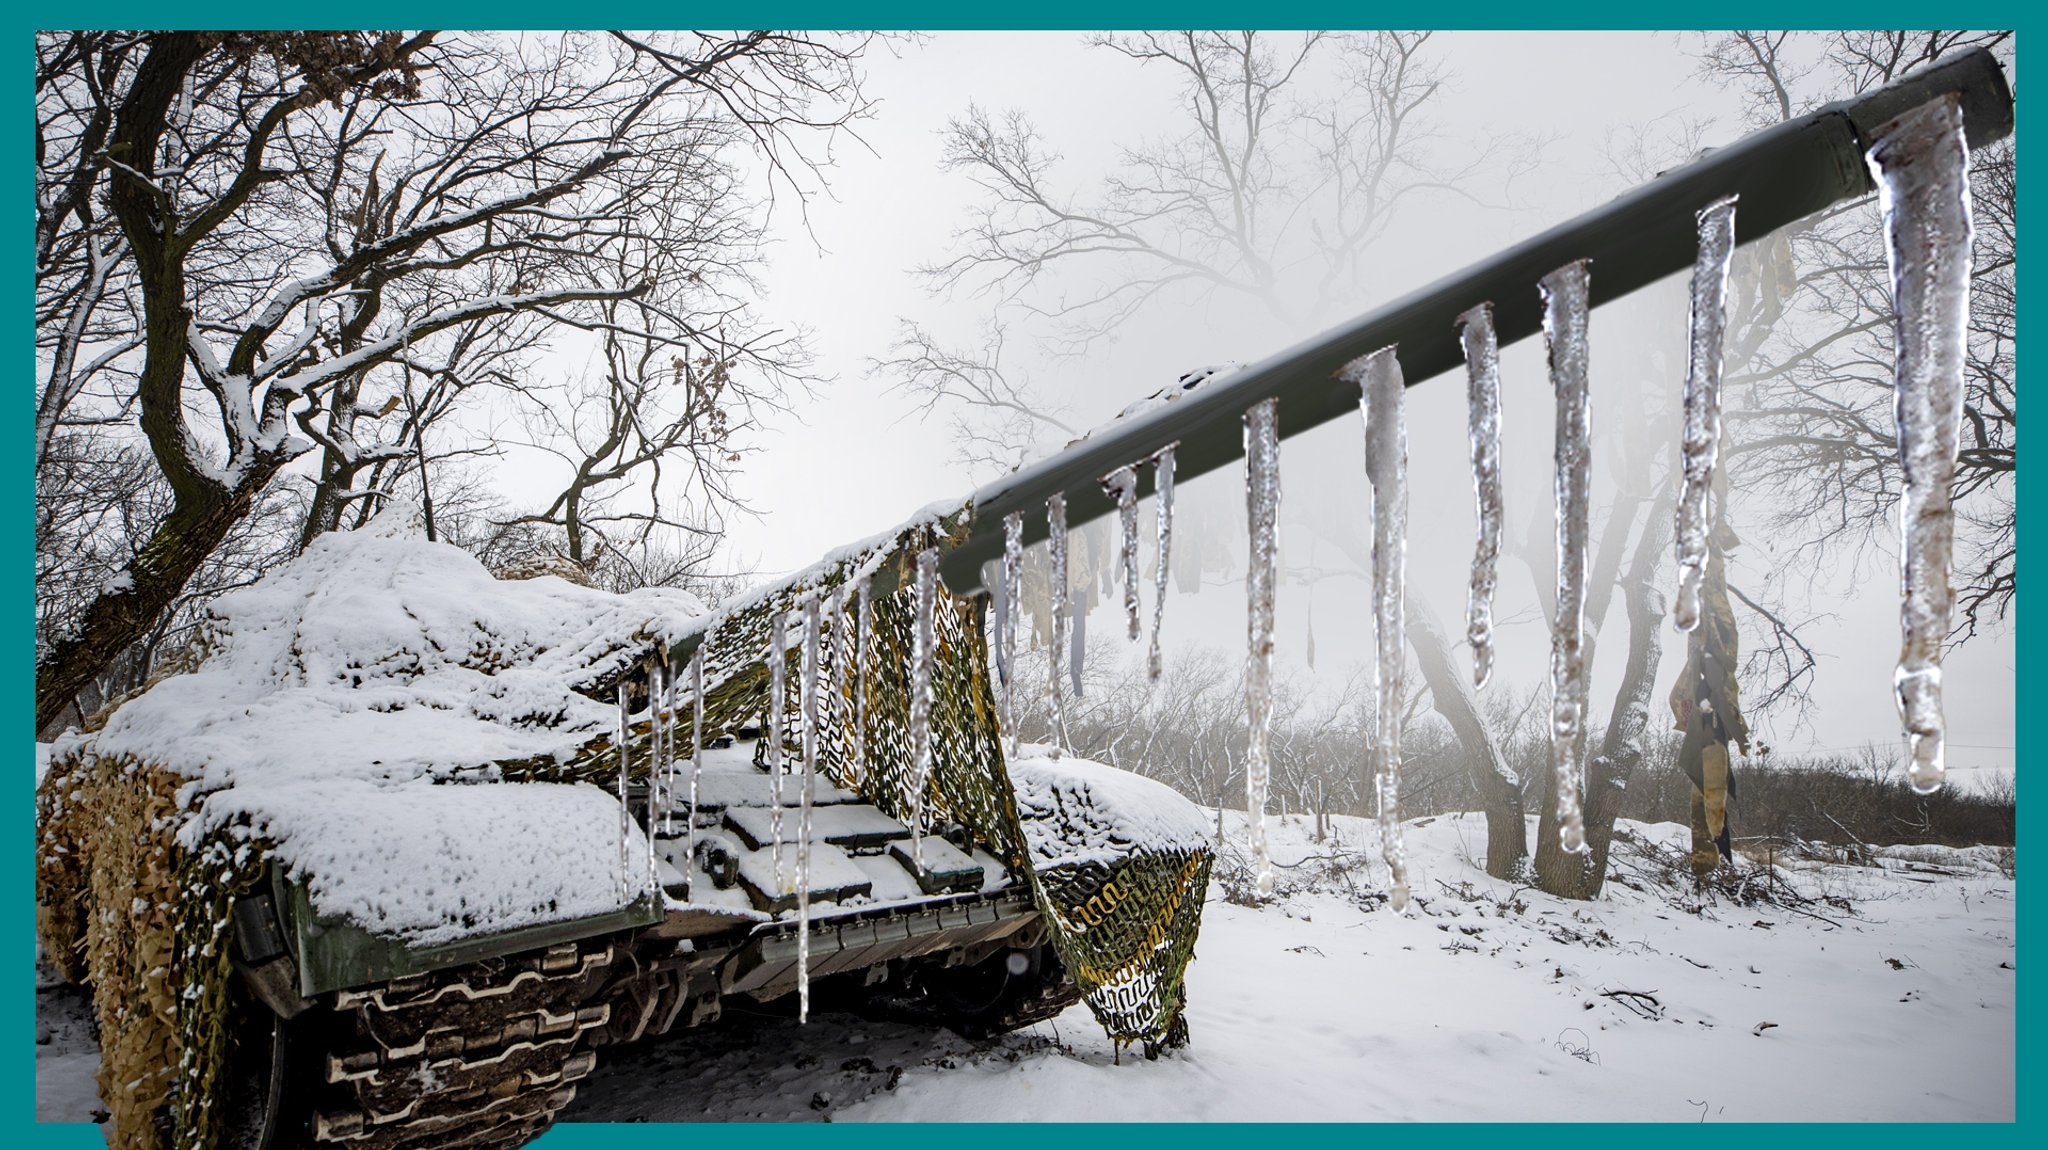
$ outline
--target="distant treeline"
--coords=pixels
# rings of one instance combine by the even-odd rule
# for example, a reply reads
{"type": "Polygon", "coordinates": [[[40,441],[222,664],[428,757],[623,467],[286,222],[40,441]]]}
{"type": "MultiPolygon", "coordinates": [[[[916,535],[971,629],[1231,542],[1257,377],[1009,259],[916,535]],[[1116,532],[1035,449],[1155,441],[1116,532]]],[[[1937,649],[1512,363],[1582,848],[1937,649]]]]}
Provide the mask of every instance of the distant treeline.
{"type": "MultiPolygon", "coordinates": [[[[1857,753],[1794,757],[1772,754],[1737,757],[1732,823],[1737,841],[1769,837],[1841,844],[2014,845],[2017,795],[2010,777],[1995,786],[1916,795],[1907,787],[1896,755],[1874,745],[1857,753]]],[[[1170,661],[1159,682],[1148,684],[1142,675],[1091,660],[1081,697],[1064,699],[1068,745],[1076,754],[1160,779],[1205,805],[1244,808],[1245,716],[1238,663],[1217,651],[1194,651],[1170,661]]],[[[1371,685],[1361,677],[1341,690],[1311,698],[1291,683],[1276,691],[1270,812],[1373,815],[1370,782],[1363,777],[1363,751],[1371,709],[1371,685]]],[[[1422,693],[1405,708],[1401,810],[1404,818],[1484,809],[1463,753],[1422,693]]],[[[1485,718],[1509,765],[1521,779],[1525,809],[1534,815],[1547,759],[1542,689],[1515,693],[1502,683],[1482,695],[1485,718]]],[[[1647,822],[1688,822],[1691,785],[1676,765],[1679,736],[1654,716],[1642,767],[1630,778],[1620,818],[1647,822]]],[[[1042,654],[1024,660],[1016,694],[1019,730],[1026,741],[1050,741],[1051,720],[1042,654]]]]}

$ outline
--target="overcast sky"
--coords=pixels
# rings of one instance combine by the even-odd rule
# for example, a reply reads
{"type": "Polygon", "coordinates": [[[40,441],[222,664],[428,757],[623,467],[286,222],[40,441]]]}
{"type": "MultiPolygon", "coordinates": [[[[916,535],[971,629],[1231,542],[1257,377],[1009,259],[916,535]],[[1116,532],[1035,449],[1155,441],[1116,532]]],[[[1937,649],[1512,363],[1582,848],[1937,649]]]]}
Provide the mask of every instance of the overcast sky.
{"type": "MultiPolygon", "coordinates": [[[[1062,157],[1061,185],[1086,190],[1109,166],[1117,148],[1175,129],[1176,94],[1170,78],[1060,33],[946,33],[869,61],[870,91],[882,104],[860,131],[873,151],[842,146],[829,198],[814,196],[804,219],[785,202],[777,217],[778,245],[765,278],[767,315],[807,326],[822,370],[835,377],[789,418],[777,419],[748,457],[743,491],[761,515],[734,524],[731,555],[767,573],[805,565],[833,546],[882,530],[934,500],[964,494],[985,479],[957,460],[945,417],[923,416],[864,365],[887,350],[901,316],[955,337],[969,336],[988,313],[987,299],[934,297],[911,272],[916,264],[946,256],[977,190],[963,176],[940,171],[941,130],[969,104],[1027,110],[1062,157]]],[[[1708,143],[1736,137],[1736,99],[1698,77],[1677,33],[1444,33],[1437,54],[1449,76],[1434,115],[1450,148],[1502,136],[1542,140],[1539,168],[1507,189],[1485,188],[1486,206],[1447,201],[1424,206],[1375,251],[1374,292],[1348,311],[1360,312],[1625,190],[1610,161],[1618,140],[1637,128],[1668,135],[1682,119],[1715,120],[1708,143]]],[[[1094,426],[1198,364],[1255,360],[1316,329],[1291,330],[1226,299],[1153,308],[1084,358],[1051,358],[1015,334],[1005,362],[1066,408],[1077,426],[1094,426]]],[[[1898,728],[1888,687],[1897,647],[1896,579],[1880,555],[1862,569],[1815,572],[1812,596],[1794,599],[1821,660],[1811,729],[1765,732],[1782,751],[1892,743],[1898,728]]],[[[1410,390],[1411,580],[1454,631],[1461,613],[1472,520],[1461,381],[1443,377],[1410,390]]],[[[1284,561],[1291,566],[1336,566],[1340,558],[1301,527],[1304,515],[1343,514],[1364,491],[1359,425],[1338,420],[1283,447],[1284,561]]],[[[2012,765],[2015,652],[2009,631],[1974,639],[1948,661],[1952,767],[2012,765]]],[[[1504,354],[1509,534],[1549,511],[1549,395],[1536,340],[1504,354]]],[[[1307,677],[1306,636],[1313,613],[1320,681],[1335,682],[1370,649],[1362,581],[1337,578],[1282,589],[1279,656],[1284,672],[1307,677]]],[[[1682,338],[1683,296],[1666,289],[1678,320],[1658,325],[1631,318],[1661,302],[1644,297],[1637,312],[1597,311],[1592,325],[1596,429],[1675,437],[1676,426],[1629,427],[1628,403],[1672,403],[1682,380],[1670,377],[1666,397],[1635,400],[1600,366],[1639,361],[1650,326],[1682,338]]],[[[1548,647],[1528,567],[1504,556],[1498,614],[1504,621],[1499,677],[1525,689],[1543,681],[1548,647]]],[[[1167,605],[1169,640],[1233,649],[1243,643],[1243,587],[1214,578],[1199,596],[1177,596],[1167,605]]],[[[1188,500],[1242,519],[1242,471],[1230,468],[1188,488],[1188,500]]],[[[1604,642],[1591,695],[1605,719],[1624,642],[1604,642]]],[[[1764,546],[1738,551],[1738,579],[1782,578],[1764,546]]],[[[1684,643],[1668,634],[1658,700],[1676,673],[1684,643]]],[[[1090,628],[1096,642],[1122,646],[1103,615],[1090,628]]],[[[1617,600],[1610,637],[1626,630],[1617,600]]]]}

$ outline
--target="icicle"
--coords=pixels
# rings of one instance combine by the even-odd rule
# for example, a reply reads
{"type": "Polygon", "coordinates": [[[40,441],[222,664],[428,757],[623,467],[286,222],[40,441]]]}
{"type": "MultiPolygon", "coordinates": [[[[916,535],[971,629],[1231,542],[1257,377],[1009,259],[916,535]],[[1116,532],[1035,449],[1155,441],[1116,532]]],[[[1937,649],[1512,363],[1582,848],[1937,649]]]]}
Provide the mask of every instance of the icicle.
{"type": "Polygon", "coordinates": [[[1941,656],[1952,613],[1953,487],[1963,411],[1972,238],[1965,139],[1957,97],[1949,95],[1902,115],[1872,146],[1867,159],[1877,183],[1885,224],[1896,331],[1894,412],[1903,483],[1901,498],[1902,648],[1894,679],[1895,701],[1909,741],[1909,782],[1918,794],[1939,790],[1945,778],[1941,656]]]}
{"type": "Polygon", "coordinates": [[[1115,502],[1118,510],[1120,530],[1120,559],[1128,638],[1135,643],[1141,632],[1140,573],[1138,564],[1137,475],[1136,466],[1126,466],[1116,470],[1102,481],[1104,490],[1115,502]]]}
{"type": "Polygon", "coordinates": [[[1154,458],[1158,548],[1152,633],[1148,658],[1148,679],[1158,681],[1163,669],[1161,630],[1170,574],[1174,492],[1176,443],[1161,450],[1154,458]]]}
{"type": "Polygon", "coordinates": [[[1073,609],[1072,637],[1069,654],[1069,672],[1072,694],[1075,699],[1082,698],[1086,692],[1083,674],[1088,610],[1087,599],[1085,593],[1073,609]]]}
{"type": "Polygon", "coordinates": [[[910,683],[909,717],[913,762],[911,806],[912,853],[914,869],[922,876],[924,870],[922,842],[927,826],[927,800],[933,765],[933,745],[931,723],[934,666],[936,658],[936,630],[938,549],[929,547],[917,555],[915,590],[916,619],[910,683]]]}
{"type": "Polygon", "coordinates": [[[630,902],[633,896],[630,874],[631,864],[630,836],[632,823],[627,793],[628,789],[630,714],[628,690],[623,674],[616,688],[618,710],[619,756],[618,790],[619,812],[619,860],[622,898],[630,902]]]}
{"type": "MultiPolygon", "coordinates": [[[[998,561],[992,588],[992,653],[998,692],[1006,687],[1009,677],[1007,633],[1011,611],[1009,596],[1009,581],[1007,572],[998,561]]],[[[999,720],[1007,732],[1007,711],[998,698],[999,720]]]]}
{"type": "Polygon", "coordinates": [[[1315,648],[1315,630],[1313,622],[1313,583],[1309,582],[1304,588],[1305,614],[1305,632],[1304,639],[1306,664],[1312,672],[1315,668],[1316,661],[1315,648]]]}
{"type": "Polygon", "coordinates": [[[1719,199],[1698,213],[1698,250],[1691,285],[1687,379],[1684,386],[1681,443],[1682,492],[1676,509],[1675,550],[1679,582],[1673,608],[1673,623],[1680,632],[1691,632],[1699,621],[1701,587],[1708,559],[1708,497],[1717,463],[1721,426],[1721,385],[1728,271],[1735,243],[1736,196],[1719,199]]]}
{"type": "Polygon", "coordinates": [[[871,579],[865,576],[859,581],[856,594],[856,645],[854,674],[856,706],[853,758],[853,771],[856,787],[865,783],[868,775],[867,749],[868,745],[868,694],[866,674],[868,668],[872,627],[871,604],[871,579]]]}
{"type": "Polygon", "coordinates": [[[676,666],[668,658],[668,642],[662,645],[662,711],[669,718],[665,730],[668,737],[668,753],[662,761],[666,767],[662,773],[662,834],[669,835],[676,833],[676,719],[676,666]]]}
{"type": "Polygon", "coordinates": [[[1261,898],[1272,895],[1274,885],[1273,869],[1268,854],[1264,816],[1269,784],[1268,738],[1270,733],[1279,488],[1277,420],[1277,399],[1268,398],[1252,406],[1245,415],[1245,447],[1249,548],[1247,583],[1248,607],[1248,643],[1246,686],[1249,730],[1246,763],[1247,811],[1256,891],[1261,898]]]}
{"type": "Polygon", "coordinates": [[[708,641],[708,634],[692,656],[691,667],[693,710],[692,735],[692,769],[683,871],[686,879],[685,898],[691,897],[689,882],[693,873],[696,821],[703,768],[704,681],[704,643],[708,641]]]}
{"type": "Polygon", "coordinates": [[[1048,499],[1049,546],[1051,561],[1050,586],[1053,634],[1049,660],[1048,682],[1053,716],[1053,759],[1059,760],[1067,741],[1064,717],[1064,691],[1059,670],[1059,661],[1069,642],[1070,591],[1068,585],[1068,540],[1065,497],[1061,492],[1048,499]]]}
{"type": "Polygon", "coordinates": [[[779,609],[771,615],[768,654],[770,674],[770,693],[767,732],[768,743],[766,761],[770,773],[771,835],[774,858],[774,878],[777,896],[788,893],[782,854],[784,748],[783,739],[783,718],[786,694],[786,636],[784,615],[779,609]]]}
{"type": "Polygon", "coordinates": [[[801,701],[804,726],[802,745],[802,777],[796,865],[798,912],[797,976],[799,987],[799,1021],[807,1022],[810,999],[809,970],[812,811],[814,802],[819,736],[821,613],[819,599],[813,598],[804,604],[801,701]]]}
{"type": "Polygon", "coordinates": [[[1574,854],[1585,850],[1581,803],[1581,771],[1586,690],[1583,641],[1590,502],[1590,418],[1587,389],[1589,261],[1577,261],[1555,271],[1541,281],[1550,373],[1555,394],[1556,600],[1550,673],[1552,701],[1551,764],[1556,777],[1557,816],[1563,850],[1574,854]]]}
{"type": "Polygon", "coordinates": [[[1399,816],[1400,736],[1401,707],[1405,696],[1405,648],[1406,446],[1403,408],[1405,388],[1395,348],[1389,347],[1353,361],[1339,371],[1339,377],[1359,385],[1366,433],[1366,465],[1370,490],[1373,546],[1372,605],[1376,636],[1375,694],[1376,704],[1373,736],[1368,752],[1368,772],[1374,782],[1382,856],[1390,871],[1392,909],[1404,911],[1409,895],[1405,850],[1399,816]]]}
{"type": "Polygon", "coordinates": [[[1003,600],[1006,609],[999,626],[999,667],[1002,672],[1001,724],[1009,737],[1010,755],[1016,757],[1019,746],[1014,700],[1016,667],[1014,645],[1017,615],[1021,612],[1022,543],[1023,515],[1020,511],[1006,515],[1004,522],[1005,535],[1002,580],[1003,600]]]}
{"type": "Polygon", "coordinates": [[[667,671],[666,660],[648,663],[649,716],[650,720],[650,754],[646,797],[645,838],[646,850],[645,867],[646,889],[650,897],[659,899],[660,891],[657,855],[656,812],[663,772],[666,768],[665,747],[667,717],[662,707],[667,671]]]}
{"type": "Polygon", "coordinates": [[[1496,589],[1503,511],[1500,459],[1500,417],[1498,348],[1490,304],[1481,304],[1460,316],[1461,338],[1468,370],[1468,440],[1475,487],[1477,534],[1468,594],[1467,639],[1474,652],[1473,680],[1475,688],[1483,688],[1490,679],[1493,664],[1492,601],[1496,589]]]}

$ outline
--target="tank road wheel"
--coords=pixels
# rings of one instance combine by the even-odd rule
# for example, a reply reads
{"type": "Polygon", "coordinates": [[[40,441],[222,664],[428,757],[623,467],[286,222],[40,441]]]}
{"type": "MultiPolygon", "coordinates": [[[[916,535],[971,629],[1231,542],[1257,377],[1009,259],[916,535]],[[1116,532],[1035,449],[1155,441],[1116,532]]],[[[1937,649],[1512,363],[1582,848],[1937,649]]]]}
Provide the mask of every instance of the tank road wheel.
{"type": "Polygon", "coordinates": [[[914,980],[932,1020],[974,1040],[1013,1031],[1056,1016],[1081,999],[1081,989],[1068,976],[1049,942],[1032,947],[1001,950],[976,964],[948,967],[934,964],[918,970],[914,980]]]}
{"type": "Polygon", "coordinates": [[[226,1145],[234,1150],[286,1150],[309,1142],[311,1112],[308,1105],[315,1083],[306,1027],[298,1020],[286,1020],[250,995],[238,978],[230,982],[229,1007],[231,1013],[226,1068],[226,1145]]]}

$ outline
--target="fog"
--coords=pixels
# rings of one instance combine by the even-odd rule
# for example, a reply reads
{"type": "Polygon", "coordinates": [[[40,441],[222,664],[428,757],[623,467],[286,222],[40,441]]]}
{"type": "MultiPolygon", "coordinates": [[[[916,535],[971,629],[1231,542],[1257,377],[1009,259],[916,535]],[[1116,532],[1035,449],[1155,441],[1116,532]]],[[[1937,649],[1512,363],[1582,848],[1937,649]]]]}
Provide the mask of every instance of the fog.
{"type": "MultiPolygon", "coordinates": [[[[979,191],[963,174],[940,170],[945,127],[969,108],[1026,110],[1059,160],[1051,175],[1060,190],[1088,196],[1127,148],[1186,129],[1173,77],[1062,33],[941,33],[871,58],[869,84],[880,108],[859,130],[867,149],[842,144],[828,194],[776,205],[777,244],[764,277],[766,315],[807,329],[825,381],[747,451],[742,492],[758,513],[733,523],[725,562],[764,573],[790,569],[993,477],[959,457],[948,405],[927,413],[869,361],[888,357],[900,320],[912,319],[949,343],[972,345],[997,309],[994,294],[934,293],[914,268],[952,257],[979,191]]],[[[1458,160],[1493,149],[1457,190],[1415,200],[1370,252],[1359,289],[1324,313],[1285,320],[1253,301],[1223,292],[1167,292],[1077,355],[1056,353],[1060,327],[1009,308],[1002,367],[1076,428],[1092,427],[1198,365],[1250,361],[1562,220],[1632,186],[1643,166],[1627,154],[1640,139],[1652,161],[1675,162],[1685,126],[1699,124],[1701,143],[1727,142],[1743,133],[1741,97],[1702,77],[1678,34],[1442,33],[1428,45],[1446,80],[1430,106],[1437,151],[1458,160]]],[[[1782,753],[1897,745],[1889,687],[1897,645],[1896,561],[1880,547],[1839,554],[1827,565],[1785,564],[1783,543],[1746,524],[1741,500],[1730,517],[1746,544],[1731,556],[1731,578],[1755,594],[1775,594],[1819,659],[1804,709],[1751,716],[1760,736],[1782,753]]],[[[1365,578],[1331,541],[1360,507],[1364,486],[1360,424],[1340,420],[1284,443],[1280,673],[1334,689],[1371,650],[1365,578]]],[[[1543,683],[1549,640],[1535,588],[1552,577],[1542,548],[1532,566],[1516,550],[1533,526],[1546,546],[1550,498],[1550,407],[1541,347],[1529,340],[1502,351],[1508,532],[1495,615],[1501,621],[1496,689],[1528,690],[1543,683]]],[[[1684,319],[1683,284],[1675,279],[1592,315],[1596,530],[1611,498],[1622,440],[1640,436],[1675,454],[1684,319]]],[[[1409,381],[1410,585],[1453,633],[1460,632],[1474,513],[1465,453],[1462,379],[1409,381]]],[[[1233,467],[1183,487],[1183,521],[1215,552],[1199,594],[1175,594],[1166,606],[1168,646],[1240,647],[1244,631],[1242,471],[1233,467]]],[[[2015,656],[2010,622],[1966,643],[1948,659],[1952,767],[2012,767],[2015,656]]],[[[1098,290],[1113,266],[1078,262],[1033,290],[1040,301],[1098,290]]],[[[1590,699],[1604,718],[1627,644],[1616,638],[1600,645],[1590,699]]],[[[1657,699],[1675,674],[1685,646],[1667,631],[1657,699]]],[[[1090,620],[1091,645],[1125,646],[1104,612],[1090,620]]],[[[1617,598],[1609,634],[1625,632],[1617,598]]]]}

